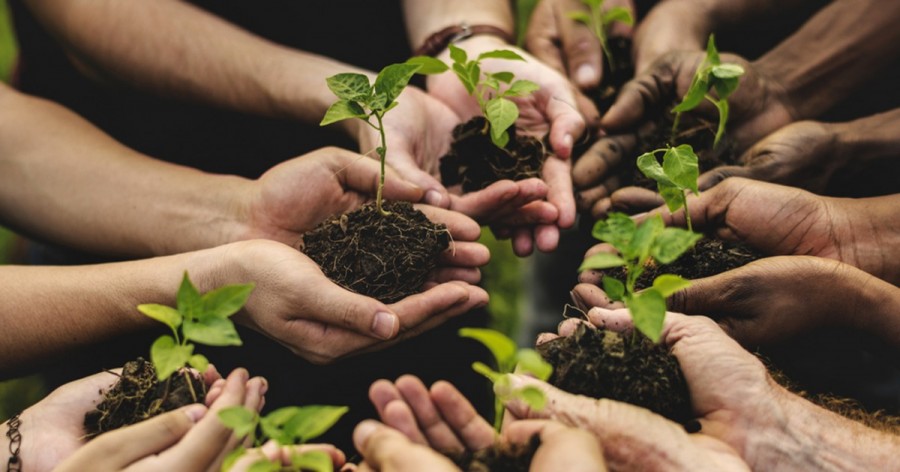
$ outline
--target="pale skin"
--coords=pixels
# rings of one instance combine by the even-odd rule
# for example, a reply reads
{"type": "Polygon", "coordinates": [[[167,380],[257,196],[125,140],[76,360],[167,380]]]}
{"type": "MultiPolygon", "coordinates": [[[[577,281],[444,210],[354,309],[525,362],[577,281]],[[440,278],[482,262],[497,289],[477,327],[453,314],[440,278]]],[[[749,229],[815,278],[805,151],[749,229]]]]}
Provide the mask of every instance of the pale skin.
{"type": "MultiPolygon", "coordinates": [[[[724,446],[738,453],[751,470],[787,471],[792,470],[889,470],[895,462],[895,453],[900,444],[900,436],[874,430],[825,410],[790,392],[774,382],[761,362],[724,333],[715,322],[706,317],[667,313],[661,340],[677,358],[688,384],[694,410],[702,427],[702,434],[713,438],[718,444],[715,449],[723,459],[724,446]]],[[[564,402],[547,402],[552,406],[545,412],[533,412],[523,409],[522,414],[541,417],[565,416],[577,424],[587,424],[595,415],[585,414],[593,404],[594,410],[601,410],[608,400],[580,399],[569,403],[570,408],[557,412],[564,402]]],[[[631,329],[631,320],[627,309],[609,310],[595,307],[587,315],[591,323],[618,331],[631,329]]],[[[570,335],[581,321],[571,319],[560,325],[559,335],[570,335]]],[[[541,384],[533,379],[519,377],[523,384],[541,384]]],[[[544,391],[557,395],[552,387],[546,386],[544,391]]],[[[556,335],[543,335],[542,342],[551,339],[556,335]]],[[[704,441],[704,446],[711,446],[714,442],[704,441]]]]}

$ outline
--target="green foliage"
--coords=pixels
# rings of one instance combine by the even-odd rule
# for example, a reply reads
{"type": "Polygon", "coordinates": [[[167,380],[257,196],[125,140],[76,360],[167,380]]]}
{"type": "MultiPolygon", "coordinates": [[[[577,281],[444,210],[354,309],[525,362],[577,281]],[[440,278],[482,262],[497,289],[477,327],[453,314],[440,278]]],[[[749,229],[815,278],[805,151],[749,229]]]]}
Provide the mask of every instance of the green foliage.
{"type": "Polygon", "coordinates": [[[515,123],[519,116],[518,106],[507,98],[526,96],[539,89],[539,85],[527,80],[514,80],[514,73],[504,71],[494,73],[482,72],[481,61],[485,59],[499,59],[524,61],[525,59],[515,52],[507,50],[495,50],[482,53],[476,58],[470,60],[465,51],[452,44],[449,47],[451,59],[453,63],[451,68],[469,94],[474,97],[488,122],[491,140],[497,147],[504,148],[509,141],[508,129],[515,123]]]}
{"type": "MultiPolygon", "coordinates": [[[[241,406],[229,407],[218,412],[219,420],[239,437],[249,437],[252,444],[257,448],[270,439],[283,446],[303,444],[325,433],[348,411],[348,407],[342,407],[319,405],[312,405],[304,407],[291,406],[278,409],[261,418],[256,412],[241,406]]],[[[332,472],[332,458],[324,451],[310,451],[301,454],[295,453],[291,458],[291,468],[286,469],[278,462],[272,462],[262,458],[251,466],[251,471],[281,471],[286,470],[297,471],[332,472]]],[[[227,471],[246,451],[242,446],[230,453],[222,465],[222,471],[227,471]]]]}
{"type": "Polygon", "coordinates": [[[692,226],[685,191],[690,191],[695,195],[699,195],[698,183],[699,171],[698,158],[690,145],[684,144],[673,148],[659,149],[643,154],[637,158],[637,165],[643,174],[657,182],[658,191],[665,201],[670,213],[685,207],[685,214],[688,230],[692,232],[692,226]],[[657,153],[664,153],[662,166],[658,161],[656,157],[657,153]]]}
{"type": "Polygon", "coordinates": [[[497,367],[496,371],[481,362],[475,362],[472,366],[473,370],[486,377],[494,383],[496,392],[498,386],[504,386],[503,390],[508,391],[509,395],[495,397],[495,428],[499,432],[502,421],[503,409],[503,401],[518,399],[525,401],[532,409],[538,410],[542,409],[546,401],[542,392],[534,387],[526,387],[522,389],[514,390],[509,389],[509,378],[507,374],[512,373],[517,365],[521,372],[532,375],[541,380],[547,380],[552,373],[552,366],[548,363],[533,349],[518,349],[514,341],[501,333],[490,329],[472,328],[463,328],[458,331],[460,336],[476,340],[489,349],[495,360],[497,367]]]}
{"type": "Polygon", "coordinates": [[[574,11],[567,14],[569,18],[588,26],[597,38],[605,55],[606,55],[608,64],[611,69],[615,69],[615,61],[608,45],[608,31],[613,22],[621,22],[630,26],[634,25],[634,19],[629,9],[619,6],[611,8],[605,11],[603,8],[604,0],[581,0],[589,8],[589,12],[579,11],[574,11]]]}
{"type": "Polygon", "coordinates": [[[354,118],[362,120],[379,132],[381,145],[376,150],[381,163],[381,174],[376,199],[378,211],[383,215],[389,214],[383,209],[383,192],[385,173],[385,160],[387,153],[387,147],[383,121],[385,114],[398,105],[396,101],[415,73],[426,74],[439,73],[447,70],[447,66],[440,61],[429,57],[415,57],[405,63],[391,64],[382,69],[372,84],[366,75],[355,73],[341,73],[326,79],[327,85],[339,100],[330,106],[319,125],[324,126],[341,121],[354,118]]]}
{"type": "Polygon", "coordinates": [[[673,138],[676,134],[681,114],[694,109],[705,99],[715,105],[719,113],[719,121],[713,147],[717,146],[724,134],[729,115],[729,105],[727,99],[738,88],[740,77],[746,72],[740,65],[721,62],[714,40],[714,35],[710,35],[707,46],[707,54],[695,72],[691,85],[679,104],[672,111],[677,114],[673,124],[672,132],[673,138]],[[714,97],[709,93],[714,89],[718,97],[714,97]]]}
{"type": "Polygon", "coordinates": [[[0,0],[0,81],[9,83],[15,63],[15,59],[18,52],[16,39],[12,24],[9,8],[6,0],[0,0]]]}
{"type": "Polygon", "coordinates": [[[209,361],[202,355],[193,353],[194,345],[189,341],[212,346],[227,346],[242,345],[233,323],[229,318],[243,307],[254,288],[254,284],[229,285],[211,291],[201,296],[185,272],[177,297],[177,309],[159,304],[142,304],[137,307],[141,313],[168,326],[172,330],[172,335],[164,335],[155,340],[151,347],[150,356],[160,381],[165,380],[187,364],[201,372],[206,370],[209,361]]]}
{"type": "Polygon", "coordinates": [[[533,12],[539,1],[540,0],[516,0],[515,4],[516,24],[516,43],[518,47],[524,47],[526,34],[533,12]]]}
{"type": "Polygon", "coordinates": [[[592,233],[595,238],[610,244],[618,250],[622,257],[603,252],[585,259],[578,271],[607,269],[615,267],[626,267],[626,283],[607,276],[602,277],[603,289],[612,301],[624,301],[631,314],[635,327],[653,341],[658,342],[661,334],[666,308],[665,298],[688,286],[690,282],[676,275],[664,274],[657,277],[650,288],[635,292],[635,283],[650,262],[663,264],[672,262],[694,245],[701,236],[690,231],[678,228],[666,228],[660,216],[655,216],[638,225],[628,216],[620,213],[611,213],[608,219],[596,222],[592,233]]]}

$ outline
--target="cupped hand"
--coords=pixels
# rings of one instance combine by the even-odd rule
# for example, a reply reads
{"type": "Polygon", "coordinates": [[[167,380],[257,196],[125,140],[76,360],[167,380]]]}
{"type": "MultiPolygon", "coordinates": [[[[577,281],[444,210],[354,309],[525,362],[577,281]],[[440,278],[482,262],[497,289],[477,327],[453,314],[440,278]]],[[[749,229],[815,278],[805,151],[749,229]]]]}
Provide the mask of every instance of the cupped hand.
{"type": "MultiPolygon", "coordinates": [[[[55,470],[60,471],[106,470],[151,471],[168,469],[173,470],[196,471],[218,470],[226,455],[237,446],[240,440],[218,419],[217,411],[232,406],[240,406],[257,411],[261,408],[267,384],[261,377],[250,379],[246,369],[235,369],[221,385],[221,390],[209,408],[199,404],[190,405],[155,417],[140,423],[101,435],[76,451],[55,470]]],[[[55,430],[48,433],[48,442],[40,442],[41,452],[35,457],[41,457],[48,446],[56,444],[59,432],[55,430]]],[[[27,470],[43,470],[29,463],[27,470]]],[[[109,375],[105,374],[104,381],[109,382],[109,375]]]]}
{"type": "Polygon", "coordinates": [[[635,72],[639,74],[649,67],[656,59],[672,51],[704,51],[707,39],[712,29],[712,22],[706,10],[704,2],[695,0],[668,0],[656,4],[638,26],[634,34],[633,46],[635,61],[635,72]]]}
{"type": "Polygon", "coordinates": [[[461,471],[446,457],[424,445],[414,442],[402,433],[392,428],[373,420],[365,420],[356,427],[353,434],[354,445],[363,457],[363,462],[355,469],[359,472],[417,472],[421,471],[438,472],[457,472],[461,471]]]}
{"type": "MultiPolygon", "coordinates": [[[[572,19],[569,15],[574,12],[588,12],[586,5],[578,0],[541,0],[533,11],[526,35],[525,46],[540,60],[571,79],[580,89],[585,90],[599,86],[603,76],[602,48],[599,41],[589,27],[572,19]]],[[[614,22],[608,36],[630,37],[633,29],[622,22],[614,22]]],[[[609,0],[604,3],[604,11],[614,7],[624,7],[630,10],[634,19],[635,9],[633,0],[609,0]]]]}
{"type": "Polygon", "coordinates": [[[343,452],[332,445],[324,444],[309,444],[286,446],[282,446],[273,440],[269,440],[261,447],[249,449],[227,470],[231,472],[250,472],[255,471],[254,464],[264,461],[281,465],[286,467],[292,465],[293,458],[304,453],[316,451],[323,452],[331,457],[332,465],[335,470],[345,470],[341,467],[346,463],[346,458],[343,452]]]}
{"type": "Polygon", "coordinates": [[[508,423],[504,428],[501,440],[513,444],[527,444],[534,435],[539,435],[540,443],[532,459],[529,471],[534,472],[549,472],[563,470],[570,472],[603,472],[607,470],[601,446],[598,439],[588,431],[578,428],[566,426],[559,422],[543,420],[520,420],[508,423]]]}

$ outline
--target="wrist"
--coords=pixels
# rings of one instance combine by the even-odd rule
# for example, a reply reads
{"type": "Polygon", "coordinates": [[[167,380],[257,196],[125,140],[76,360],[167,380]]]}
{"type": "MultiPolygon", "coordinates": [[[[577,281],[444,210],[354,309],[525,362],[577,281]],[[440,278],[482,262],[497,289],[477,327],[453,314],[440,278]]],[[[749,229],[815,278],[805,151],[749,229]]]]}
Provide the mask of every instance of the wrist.
{"type": "Polygon", "coordinates": [[[844,162],[864,163],[874,160],[885,158],[894,158],[900,155],[900,109],[886,112],[844,123],[836,123],[829,125],[837,137],[837,144],[845,157],[844,162]]]}

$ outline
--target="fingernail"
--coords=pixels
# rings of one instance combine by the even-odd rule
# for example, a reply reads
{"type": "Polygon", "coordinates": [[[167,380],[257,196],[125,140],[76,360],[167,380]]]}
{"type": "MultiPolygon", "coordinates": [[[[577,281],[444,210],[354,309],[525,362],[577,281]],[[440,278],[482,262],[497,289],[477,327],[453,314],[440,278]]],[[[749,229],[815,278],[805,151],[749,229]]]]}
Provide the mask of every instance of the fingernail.
{"type": "Polygon", "coordinates": [[[246,369],[242,368],[239,368],[235,370],[235,375],[237,376],[241,383],[246,383],[249,379],[249,373],[246,369]]]}
{"type": "Polygon", "coordinates": [[[584,64],[577,68],[575,75],[575,81],[581,86],[585,87],[593,85],[597,82],[598,78],[598,74],[596,69],[592,65],[588,64],[584,64]]]}
{"type": "Polygon", "coordinates": [[[354,442],[359,446],[366,444],[368,439],[377,429],[377,423],[371,420],[367,420],[362,422],[356,427],[353,435],[354,437],[354,442]]]}
{"type": "Polygon", "coordinates": [[[268,384],[267,380],[263,377],[260,377],[260,381],[259,394],[261,396],[266,394],[268,390],[268,384]]]}
{"type": "Polygon", "coordinates": [[[396,315],[386,312],[377,312],[372,327],[372,332],[378,337],[385,340],[390,338],[393,336],[398,320],[396,315]]]}
{"type": "Polygon", "coordinates": [[[207,409],[204,405],[198,404],[193,404],[188,406],[183,410],[186,415],[191,421],[191,422],[196,423],[205,416],[207,409]]]}
{"type": "Polygon", "coordinates": [[[566,134],[563,138],[563,143],[564,147],[571,149],[575,140],[571,134],[566,134]]]}
{"type": "Polygon", "coordinates": [[[427,191],[424,199],[427,204],[435,206],[441,206],[443,199],[442,195],[439,191],[431,189],[427,191]]]}

